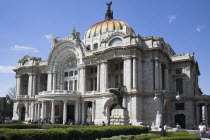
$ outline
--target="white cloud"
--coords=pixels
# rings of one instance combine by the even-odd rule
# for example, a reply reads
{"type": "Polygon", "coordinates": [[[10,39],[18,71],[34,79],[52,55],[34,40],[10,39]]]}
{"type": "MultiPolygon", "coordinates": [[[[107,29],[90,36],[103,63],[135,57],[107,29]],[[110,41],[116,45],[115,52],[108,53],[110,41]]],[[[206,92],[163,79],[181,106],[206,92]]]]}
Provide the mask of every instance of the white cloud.
{"type": "Polygon", "coordinates": [[[168,17],[168,21],[170,25],[175,19],[176,21],[176,15],[171,15],[169,16],[168,17]]]}
{"type": "Polygon", "coordinates": [[[14,73],[13,69],[15,69],[15,66],[1,66],[0,64],[0,73],[14,73]]]}
{"type": "Polygon", "coordinates": [[[198,27],[197,25],[196,32],[202,32],[200,31],[206,27],[202,25],[201,25],[199,25],[198,27]]]}
{"type": "Polygon", "coordinates": [[[43,39],[44,38],[48,40],[50,40],[52,38],[52,34],[45,34],[47,35],[43,35],[43,39]]]}
{"type": "Polygon", "coordinates": [[[15,51],[30,51],[35,53],[39,52],[39,50],[35,48],[27,46],[23,46],[15,45],[11,47],[10,46],[10,50],[15,51]]]}

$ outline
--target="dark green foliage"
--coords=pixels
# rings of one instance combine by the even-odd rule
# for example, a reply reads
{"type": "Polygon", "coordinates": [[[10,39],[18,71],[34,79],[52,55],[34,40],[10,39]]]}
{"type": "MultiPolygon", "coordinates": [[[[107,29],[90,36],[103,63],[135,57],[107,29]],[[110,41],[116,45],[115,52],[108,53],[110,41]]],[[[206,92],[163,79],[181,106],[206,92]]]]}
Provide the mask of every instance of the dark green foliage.
{"type": "Polygon", "coordinates": [[[101,126],[84,126],[56,125],[36,125],[12,124],[10,125],[0,125],[1,129],[0,128],[0,133],[4,134],[4,135],[8,136],[9,140],[86,140],[93,140],[99,138],[107,138],[111,137],[115,135],[126,135],[130,134],[135,135],[143,133],[147,133],[148,131],[147,127],[129,126],[105,126],[107,127],[101,126]],[[30,130],[30,129],[34,129],[35,130],[30,130]],[[41,129],[43,130],[38,130],[41,129]]]}
{"type": "Polygon", "coordinates": [[[7,135],[3,134],[0,133],[0,140],[9,140],[9,137],[7,135]]]}

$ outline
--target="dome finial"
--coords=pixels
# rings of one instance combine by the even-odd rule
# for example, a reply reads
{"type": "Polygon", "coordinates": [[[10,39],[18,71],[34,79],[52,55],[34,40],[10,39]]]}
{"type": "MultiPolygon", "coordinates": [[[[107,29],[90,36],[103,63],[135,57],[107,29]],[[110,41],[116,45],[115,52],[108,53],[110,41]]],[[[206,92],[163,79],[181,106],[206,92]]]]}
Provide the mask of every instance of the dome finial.
{"type": "Polygon", "coordinates": [[[112,4],[112,0],[110,3],[106,3],[107,5],[107,11],[105,15],[105,20],[108,20],[113,19],[113,11],[111,11],[111,8],[110,8],[112,4]]]}

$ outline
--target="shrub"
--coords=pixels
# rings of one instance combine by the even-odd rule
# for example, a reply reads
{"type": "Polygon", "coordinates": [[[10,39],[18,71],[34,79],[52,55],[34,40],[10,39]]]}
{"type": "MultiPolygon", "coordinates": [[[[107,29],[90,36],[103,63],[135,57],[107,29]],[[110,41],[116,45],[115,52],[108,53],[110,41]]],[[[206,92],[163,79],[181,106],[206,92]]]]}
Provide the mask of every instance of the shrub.
{"type": "Polygon", "coordinates": [[[51,129],[35,130],[27,130],[23,129],[27,127],[32,128],[30,127],[35,128],[45,127],[48,125],[36,125],[36,127],[33,126],[35,125],[26,125],[26,127],[25,127],[21,125],[10,125],[9,127],[14,129],[2,128],[0,129],[0,133],[2,133],[7,136],[8,136],[9,140],[59,140],[75,140],[88,139],[93,140],[97,138],[102,138],[102,137],[106,138],[111,137],[115,135],[126,135],[130,134],[135,135],[143,133],[147,133],[148,131],[147,127],[129,126],[109,126],[105,127],[85,126],[75,126],[64,128],[51,128],[54,127],[60,127],[60,125],[49,125],[51,129]],[[22,129],[15,129],[13,128],[18,128],[22,128],[22,129]]]}
{"type": "Polygon", "coordinates": [[[0,133],[0,140],[9,140],[9,137],[7,135],[3,134],[0,133]]]}

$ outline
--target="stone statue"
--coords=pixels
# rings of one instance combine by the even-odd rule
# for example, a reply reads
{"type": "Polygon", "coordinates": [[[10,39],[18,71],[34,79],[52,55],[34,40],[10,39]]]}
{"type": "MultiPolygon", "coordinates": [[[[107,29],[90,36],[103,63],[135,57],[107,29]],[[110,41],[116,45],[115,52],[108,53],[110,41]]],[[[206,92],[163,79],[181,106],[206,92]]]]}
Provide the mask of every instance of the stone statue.
{"type": "Polygon", "coordinates": [[[114,100],[117,101],[117,106],[118,104],[121,108],[122,107],[123,97],[124,94],[125,96],[126,92],[126,87],[123,85],[120,86],[119,84],[118,89],[119,90],[111,89],[110,88],[110,92],[114,94],[114,100]]]}
{"type": "Polygon", "coordinates": [[[108,20],[113,19],[113,11],[111,11],[111,8],[110,8],[112,4],[112,0],[110,3],[106,3],[107,5],[107,10],[105,15],[105,19],[108,20]]]}
{"type": "Polygon", "coordinates": [[[90,107],[88,108],[87,109],[87,117],[92,117],[92,108],[90,107]]]}
{"type": "Polygon", "coordinates": [[[109,10],[111,5],[112,5],[112,0],[110,3],[106,3],[108,7],[109,10]]]}
{"type": "Polygon", "coordinates": [[[160,111],[157,111],[155,123],[155,127],[158,127],[158,129],[161,124],[161,119],[162,117],[160,113],[158,112],[160,111]]]}
{"type": "Polygon", "coordinates": [[[71,33],[73,37],[73,39],[77,39],[75,40],[80,39],[80,32],[76,32],[76,28],[75,27],[72,29],[72,33],[71,33]]]}
{"type": "Polygon", "coordinates": [[[54,44],[58,42],[57,38],[60,38],[58,36],[54,36],[52,33],[51,37],[52,35],[52,43],[54,44]]]}

